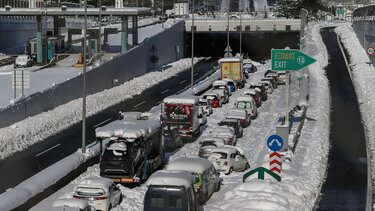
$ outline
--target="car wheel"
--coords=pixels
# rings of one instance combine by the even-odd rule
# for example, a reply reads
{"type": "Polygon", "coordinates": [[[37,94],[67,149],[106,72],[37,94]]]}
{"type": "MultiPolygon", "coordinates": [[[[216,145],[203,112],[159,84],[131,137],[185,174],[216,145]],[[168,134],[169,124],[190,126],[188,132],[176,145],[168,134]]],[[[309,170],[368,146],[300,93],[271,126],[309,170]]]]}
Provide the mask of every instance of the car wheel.
{"type": "Polygon", "coordinates": [[[244,171],[248,169],[250,169],[250,167],[249,163],[246,163],[244,170],[244,171]]]}
{"type": "Polygon", "coordinates": [[[232,173],[233,169],[233,167],[230,167],[229,171],[226,173],[224,174],[229,175],[232,173]]]}

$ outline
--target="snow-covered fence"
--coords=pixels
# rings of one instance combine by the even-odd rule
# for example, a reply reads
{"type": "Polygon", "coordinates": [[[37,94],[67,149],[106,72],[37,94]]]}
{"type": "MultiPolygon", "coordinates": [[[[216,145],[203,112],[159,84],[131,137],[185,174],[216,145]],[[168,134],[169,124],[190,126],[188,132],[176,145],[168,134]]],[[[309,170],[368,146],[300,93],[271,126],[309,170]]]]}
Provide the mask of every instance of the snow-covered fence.
{"type": "MultiPolygon", "coordinates": [[[[88,72],[86,77],[87,83],[87,94],[93,94],[110,88],[136,77],[152,71],[156,67],[164,65],[177,60],[183,58],[184,54],[184,22],[181,21],[170,25],[165,24],[167,28],[154,36],[146,39],[136,47],[125,53],[120,55],[98,67],[88,72]]],[[[25,98],[14,104],[0,110],[0,127],[5,127],[26,118],[57,107],[70,101],[78,98],[82,96],[82,77],[81,75],[50,88],[44,91],[25,98]]]]}

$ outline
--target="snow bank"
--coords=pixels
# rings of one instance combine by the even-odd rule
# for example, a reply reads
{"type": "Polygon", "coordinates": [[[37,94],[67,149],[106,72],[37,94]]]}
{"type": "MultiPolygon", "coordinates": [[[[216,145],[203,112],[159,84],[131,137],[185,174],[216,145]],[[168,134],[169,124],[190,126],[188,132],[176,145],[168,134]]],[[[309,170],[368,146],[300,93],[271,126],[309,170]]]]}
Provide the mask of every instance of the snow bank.
{"type": "Polygon", "coordinates": [[[352,80],[357,96],[361,112],[361,116],[364,123],[366,140],[369,147],[367,150],[368,157],[371,161],[372,170],[371,174],[372,182],[373,184],[373,178],[375,178],[375,172],[373,167],[375,166],[375,161],[373,155],[375,152],[375,94],[374,89],[375,91],[375,69],[373,65],[365,64],[370,60],[366,53],[365,49],[361,45],[356,35],[351,26],[347,25],[342,25],[336,28],[335,32],[339,35],[344,46],[348,51],[351,69],[352,70],[351,74],[352,80]]]}
{"type": "MultiPolygon", "coordinates": [[[[0,129],[0,158],[2,159],[9,156],[13,153],[27,149],[31,145],[41,141],[81,121],[81,115],[82,99],[77,99],[54,109],[26,119],[10,126],[0,129]]],[[[134,96],[140,94],[146,89],[183,71],[191,67],[191,59],[183,59],[170,64],[172,66],[159,72],[152,72],[136,78],[121,85],[105,91],[91,95],[87,97],[87,117],[94,115],[104,109],[121,102],[134,96]]],[[[195,59],[195,63],[203,59],[199,59],[195,59]]]]}

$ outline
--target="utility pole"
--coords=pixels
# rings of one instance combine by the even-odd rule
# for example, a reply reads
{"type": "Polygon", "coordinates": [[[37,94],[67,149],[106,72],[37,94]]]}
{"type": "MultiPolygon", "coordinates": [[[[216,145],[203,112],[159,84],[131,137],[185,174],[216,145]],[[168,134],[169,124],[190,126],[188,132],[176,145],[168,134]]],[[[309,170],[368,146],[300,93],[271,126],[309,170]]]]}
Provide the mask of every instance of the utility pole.
{"type": "Polygon", "coordinates": [[[240,53],[240,58],[242,54],[242,9],[240,12],[240,51],[239,49],[240,53]]]}
{"type": "Polygon", "coordinates": [[[227,49],[228,47],[227,52],[227,57],[229,57],[229,10],[228,8],[227,17],[227,49]]]}
{"type": "Polygon", "coordinates": [[[194,27],[195,29],[194,24],[194,0],[192,0],[192,21],[191,32],[192,36],[191,47],[191,89],[193,89],[194,85],[194,77],[193,79],[194,75],[194,27]]]}
{"type": "Polygon", "coordinates": [[[83,98],[82,109],[82,153],[85,153],[86,151],[86,45],[87,39],[86,41],[87,25],[87,0],[84,0],[84,19],[83,46],[83,78],[83,95],[82,100],[83,98]]]}
{"type": "Polygon", "coordinates": [[[101,6],[102,8],[101,4],[101,0],[97,0],[100,2],[98,2],[99,14],[99,41],[98,39],[99,45],[98,43],[99,50],[98,48],[99,56],[99,65],[101,65],[101,59],[102,55],[101,48],[102,43],[101,40],[101,19],[102,21],[101,14],[102,9],[101,6]]]}

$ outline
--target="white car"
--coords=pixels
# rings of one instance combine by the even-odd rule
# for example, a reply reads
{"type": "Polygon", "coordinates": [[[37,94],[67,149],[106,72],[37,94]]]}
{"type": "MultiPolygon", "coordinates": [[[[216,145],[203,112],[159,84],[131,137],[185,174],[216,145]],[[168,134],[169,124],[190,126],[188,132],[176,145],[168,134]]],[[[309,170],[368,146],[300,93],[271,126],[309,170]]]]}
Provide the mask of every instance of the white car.
{"type": "Polygon", "coordinates": [[[233,128],[225,126],[217,126],[215,127],[209,131],[210,137],[215,138],[219,138],[223,139],[225,144],[228,145],[236,145],[237,141],[235,132],[233,129],[233,128]]]}
{"type": "Polygon", "coordinates": [[[219,95],[223,102],[225,104],[229,102],[229,91],[226,89],[213,89],[212,91],[213,93],[217,93],[219,95]]]}
{"type": "Polygon", "coordinates": [[[228,94],[230,97],[232,94],[231,87],[230,89],[229,81],[225,80],[217,80],[215,81],[214,81],[212,86],[214,91],[214,89],[224,89],[228,91],[225,91],[229,93],[228,94]]]}
{"type": "Polygon", "coordinates": [[[16,59],[14,64],[14,68],[23,67],[23,68],[26,67],[31,67],[32,65],[32,60],[31,56],[27,55],[18,55],[16,59]]]}
{"type": "Polygon", "coordinates": [[[251,122],[251,117],[248,112],[244,109],[233,109],[228,111],[226,116],[224,117],[227,119],[239,119],[241,124],[243,128],[249,126],[251,122]]]}
{"type": "Polygon", "coordinates": [[[237,98],[235,102],[235,108],[238,109],[243,109],[247,111],[250,114],[252,119],[254,119],[257,117],[258,113],[258,112],[257,108],[256,103],[253,97],[249,96],[241,96],[237,98]]]}
{"type": "Polygon", "coordinates": [[[241,148],[237,147],[230,146],[227,146],[218,148],[212,150],[212,154],[208,157],[208,160],[213,164],[217,171],[221,171],[228,175],[232,173],[232,171],[245,171],[245,170],[250,168],[250,166],[247,159],[244,154],[244,152],[241,148]]]}
{"type": "Polygon", "coordinates": [[[96,211],[96,209],[90,205],[89,205],[87,201],[73,198],[62,198],[64,199],[59,199],[53,203],[51,211],[96,211]]]}
{"type": "Polygon", "coordinates": [[[201,107],[206,114],[208,116],[212,114],[213,112],[212,106],[211,106],[210,102],[206,99],[200,98],[199,101],[199,107],[201,107]]]}
{"type": "Polygon", "coordinates": [[[111,179],[98,177],[90,177],[83,180],[75,186],[73,196],[74,198],[86,200],[93,207],[98,210],[107,211],[121,203],[122,199],[122,194],[120,190],[114,183],[111,179]]]}
{"type": "Polygon", "coordinates": [[[206,138],[202,141],[200,142],[200,146],[198,154],[198,156],[204,158],[208,158],[209,156],[212,152],[212,150],[218,147],[222,147],[226,144],[225,143],[224,139],[220,138],[206,138]]]}

